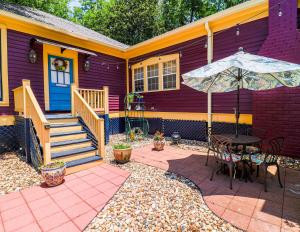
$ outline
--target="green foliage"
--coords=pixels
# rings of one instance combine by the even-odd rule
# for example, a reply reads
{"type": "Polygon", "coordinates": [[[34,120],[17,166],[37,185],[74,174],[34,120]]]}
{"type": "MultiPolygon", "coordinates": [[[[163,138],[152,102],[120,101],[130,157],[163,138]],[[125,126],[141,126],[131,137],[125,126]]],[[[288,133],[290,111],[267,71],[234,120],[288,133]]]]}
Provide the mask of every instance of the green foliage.
{"type": "Polygon", "coordinates": [[[113,149],[118,149],[116,150],[121,149],[127,149],[131,148],[131,145],[130,144],[120,143],[121,144],[117,144],[113,145],[113,149]]]}
{"type": "Polygon", "coordinates": [[[156,132],[154,135],[153,140],[156,141],[163,141],[164,139],[164,133],[157,131],[156,132]]]}
{"type": "Polygon", "coordinates": [[[41,169],[53,169],[60,168],[65,166],[65,163],[62,161],[57,161],[50,163],[46,165],[41,166],[41,169]]]}
{"type": "Polygon", "coordinates": [[[105,35],[118,41],[131,45],[138,43],[163,33],[184,25],[212,14],[216,12],[246,1],[247,0],[80,0],[81,6],[75,8],[71,11],[67,5],[73,0],[1,0],[7,2],[24,5],[36,8],[63,18],[70,19],[75,22],[105,35]]]}
{"type": "Polygon", "coordinates": [[[71,0],[1,0],[1,2],[6,2],[14,4],[17,4],[30,7],[41,10],[48,13],[64,18],[68,19],[70,15],[71,11],[69,9],[68,5],[71,0]]]}

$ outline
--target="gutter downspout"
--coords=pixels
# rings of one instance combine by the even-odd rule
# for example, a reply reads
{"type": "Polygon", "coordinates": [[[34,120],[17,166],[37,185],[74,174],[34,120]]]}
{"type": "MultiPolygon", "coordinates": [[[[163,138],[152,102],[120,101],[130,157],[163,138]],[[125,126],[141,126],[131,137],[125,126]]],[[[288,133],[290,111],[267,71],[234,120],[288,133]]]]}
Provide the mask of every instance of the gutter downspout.
{"type": "MultiPolygon", "coordinates": [[[[209,25],[209,22],[206,22],[205,24],[205,28],[207,32],[207,60],[208,64],[212,62],[213,58],[213,34],[209,25]]],[[[212,94],[210,90],[208,92],[208,128],[210,129],[212,126],[212,94]]]]}
{"type": "Polygon", "coordinates": [[[129,92],[129,61],[127,57],[126,62],[126,94],[130,93],[129,92]]]}

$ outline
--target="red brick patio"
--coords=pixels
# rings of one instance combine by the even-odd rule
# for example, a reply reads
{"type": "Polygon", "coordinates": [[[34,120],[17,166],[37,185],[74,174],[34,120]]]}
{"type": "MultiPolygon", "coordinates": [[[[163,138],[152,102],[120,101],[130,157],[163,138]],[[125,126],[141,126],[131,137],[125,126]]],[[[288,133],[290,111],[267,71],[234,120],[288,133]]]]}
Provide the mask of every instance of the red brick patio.
{"type": "Polygon", "coordinates": [[[177,173],[193,181],[199,187],[203,194],[203,198],[208,206],[215,214],[239,228],[248,231],[261,231],[259,232],[270,231],[275,232],[280,231],[284,232],[300,231],[300,196],[289,191],[289,187],[300,182],[300,172],[289,169],[282,169],[281,172],[284,189],[280,188],[278,182],[277,177],[270,174],[268,178],[268,192],[264,192],[261,178],[255,179],[253,183],[245,183],[244,181],[234,180],[233,185],[233,190],[229,190],[229,177],[221,174],[215,176],[214,181],[209,180],[212,169],[213,161],[211,158],[208,166],[204,166],[207,154],[188,150],[184,150],[169,146],[166,146],[164,151],[157,152],[152,150],[152,144],[141,148],[133,150],[133,160],[139,162],[177,173]]]}
{"type": "Polygon", "coordinates": [[[71,232],[82,231],[105,205],[118,190],[129,175],[129,173],[118,168],[104,164],[90,169],[66,176],[65,183],[59,186],[51,188],[47,188],[43,186],[32,187],[21,191],[8,194],[0,197],[0,232],[37,232],[41,231],[62,232],[71,232]]]}

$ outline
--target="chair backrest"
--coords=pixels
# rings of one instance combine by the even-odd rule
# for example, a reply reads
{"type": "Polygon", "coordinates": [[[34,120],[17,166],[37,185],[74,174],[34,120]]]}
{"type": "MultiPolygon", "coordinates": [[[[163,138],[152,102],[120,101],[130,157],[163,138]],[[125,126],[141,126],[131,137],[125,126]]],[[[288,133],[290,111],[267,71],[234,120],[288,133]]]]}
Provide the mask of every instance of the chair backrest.
{"type": "Polygon", "coordinates": [[[267,155],[265,157],[265,162],[269,163],[273,163],[277,162],[278,157],[282,154],[282,151],[284,143],[284,137],[275,137],[269,140],[269,149],[268,147],[267,155]]]}
{"type": "Polygon", "coordinates": [[[232,152],[231,147],[232,149],[232,143],[230,139],[219,135],[212,135],[211,138],[211,143],[212,147],[216,153],[215,156],[218,159],[222,161],[231,162],[233,162],[232,156],[232,152]]]}

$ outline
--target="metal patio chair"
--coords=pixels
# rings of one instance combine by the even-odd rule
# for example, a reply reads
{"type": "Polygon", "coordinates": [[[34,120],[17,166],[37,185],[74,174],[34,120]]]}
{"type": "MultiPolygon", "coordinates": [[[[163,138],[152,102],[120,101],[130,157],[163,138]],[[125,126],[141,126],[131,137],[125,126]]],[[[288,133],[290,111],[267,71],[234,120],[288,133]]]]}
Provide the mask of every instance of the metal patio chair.
{"type": "Polygon", "coordinates": [[[222,170],[224,165],[228,166],[229,170],[230,180],[230,189],[232,189],[232,181],[235,176],[236,163],[240,161],[241,157],[237,155],[232,152],[232,144],[230,139],[217,135],[212,135],[211,138],[211,143],[212,147],[215,152],[214,159],[215,157],[215,165],[212,171],[212,174],[210,180],[212,181],[214,177],[214,176],[218,171],[222,170]]]}
{"type": "Polygon", "coordinates": [[[284,137],[276,137],[269,140],[269,146],[266,153],[262,153],[252,154],[251,157],[252,163],[253,161],[256,165],[257,169],[257,177],[259,174],[259,170],[260,166],[263,168],[264,172],[264,189],[266,193],[267,191],[267,171],[268,167],[272,166],[276,166],[277,170],[278,181],[281,188],[283,188],[283,186],[280,177],[280,171],[278,163],[278,159],[281,154],[284,142],[284,137]]]}
{"type": "Polygon", "coordinates": [[[208,165],[208,161],[210,153],[211,152],[213,152],[214,155],[216,151],[214,149],[212,145],[211,138],[213,134],[212,133],[212,129],[210,126],[207,131],[207,136],[208,148],[206,161],[205,165],[206,167],[208,165]]]}

